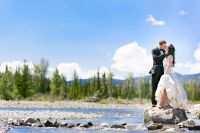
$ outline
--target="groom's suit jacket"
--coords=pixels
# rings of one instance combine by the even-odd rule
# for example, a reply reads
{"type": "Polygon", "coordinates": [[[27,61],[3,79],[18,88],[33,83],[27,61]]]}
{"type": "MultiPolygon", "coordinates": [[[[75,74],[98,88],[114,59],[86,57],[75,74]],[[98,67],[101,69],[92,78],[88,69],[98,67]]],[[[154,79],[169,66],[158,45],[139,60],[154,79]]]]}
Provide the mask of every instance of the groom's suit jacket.
{"type": "Polygon", "coordinates": [[[165,51],[160,49],[157,47],[153,49],[152,50],[153,62],[153,66],[149,73],[150,74],[156,74],[154,73],[158,70],[156,69],[163,69],[163,59],[164,59],[166,55],[164,53],[165,51]]]}

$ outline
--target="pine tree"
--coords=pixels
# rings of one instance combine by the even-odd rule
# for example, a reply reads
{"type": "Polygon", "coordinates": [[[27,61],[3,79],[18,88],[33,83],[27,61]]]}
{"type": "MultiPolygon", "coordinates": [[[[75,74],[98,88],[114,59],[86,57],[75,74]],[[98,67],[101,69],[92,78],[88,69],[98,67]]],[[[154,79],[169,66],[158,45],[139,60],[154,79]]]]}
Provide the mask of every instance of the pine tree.
{"type": "Polygon", "coordinates": [[[8,100],[12,100],[14,96],[13,95],[13,84],[14,86],[13,76],[11,70],[10,72],[7,65],[5,71],[2,75],[1,73],[0,83],[0,87],[1,93],[0,95],[2,99],[8,100]]]}
{"type": "Polygon", "coordinates": [[[40,63],[36,64],[34,64],[34,82],[33,82],[36,93],[45,93],[49,92],[49,80],[45,77],[47,76],[47,72],[49,64],[47,60],[41,59],[40,63]]]}
{"type": "Polygon", "coordinates": [[[71,85],[70,98],[74,100],[82,98],[80,96],[80,83],[77,72],[75,70],[74,72],[73,79],[71,85]]]}
{"type": "Polygon", "coordinates": [[[135,93],[136,89],[135,91],[134,81],[133,74],[131,73],[129,73],[127,80],[126,78],[124,82],[123,97],[125,98],[132,99],[137,95],[135,93]]]}
{"type": "Polygon", "coordinates": [[[59,92],[60,84],[60,77],[58,69],[56,69],[53,74],[50,80],[50,93],[52,98],[54,99],[59,96],[59,94],[60,90],[59,92]]]}
{"type": "Polygon", "coordinates": [[[109,94],[108,91],[107,80],[106,75],[104,72],[102,76],[101,86],[102,94],[102,98],[108,98],[109,94]]]}
{"type": "Polygon", "coordinates": [[[21,71],[20,67],[18,67],[15,72],[14,77],[14,84],[15,94],[15,98],[19,99],[23,97],[21,97],[21,92],[23,84],[21,71]]]}
{"type": "Polygon", "coordinates": [[[61,99],[66,99],[67,98],[68,88],[66,78],[62,75],[61,74],[60,85],[60,95],[61,99]]]}
{"type": "Polygon", "coordinates": [[[31,91],[32,87],[31,85],[32,83],[32,78],[30,72],[29,67],[26,63],[25,61],[24,64],[22,72],[22,78],[21,76],[22,80],[22,84],[20,92],[21,97],[24,98],[25,98],[31,95],[32,93],[32,89],[31,91]]]}
{"type": "Polygon", "coordinates": [[[113,82],[113,73],[110,71],[108,75],[107,83],[108,82],[107,84],[108,86],[108,92],[110,99],[112,96],[113,82]]]}

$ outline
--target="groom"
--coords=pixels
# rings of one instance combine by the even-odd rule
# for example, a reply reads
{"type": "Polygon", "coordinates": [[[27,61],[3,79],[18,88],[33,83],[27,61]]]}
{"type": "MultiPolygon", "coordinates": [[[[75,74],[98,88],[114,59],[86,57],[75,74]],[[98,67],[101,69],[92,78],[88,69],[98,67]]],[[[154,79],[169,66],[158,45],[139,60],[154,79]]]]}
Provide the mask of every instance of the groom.
{"type": "Polygon", "coordinates": [[[159,81],[161,77],[164,73],[163,62],[162,64],[164,57],[165,59],[166,54],[165,56],[166,41],[165,40],[161,40],[159,43],[159,47],[155,47],[157,48],[152,49],[153,63],[153,67],[150,71],[149,73],[152,75],[152,95],[151,99],[152,103],[152,107],[156,107],[157,101],[155,99],[155,94],[159,81]]]}

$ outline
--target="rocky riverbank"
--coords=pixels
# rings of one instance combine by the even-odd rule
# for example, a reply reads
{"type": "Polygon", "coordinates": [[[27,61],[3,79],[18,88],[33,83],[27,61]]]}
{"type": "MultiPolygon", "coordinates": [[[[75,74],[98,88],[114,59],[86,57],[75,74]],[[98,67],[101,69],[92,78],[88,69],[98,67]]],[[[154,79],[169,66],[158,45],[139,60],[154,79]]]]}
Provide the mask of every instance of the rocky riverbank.
{"type": "Polygon", "coordinates": [[[187,118],[184,117],[184,112],[179,110],[174,110],[172,109],[167,111],[163,109],[159,114],[159,110],[152,110],[146,111],[145,115],[144,115],[146,123],[145,125],[130,124],[122,123],[110,124],[104,123],[98,124],[90,122],[82,123],[71,123],[64,121],[67,120],[90,119],[96,118],[100,118],[105,115],[103,113],[71,112],[59,111],[55,108],[102,108],[123,109],[143,109],[150,106],[150,104],[115,104],[117,103],[109,104],[91,103],[80,101],[64,101],[46,102],[24,101],[0,101],[0,107],[7,107],[0,111],[0,120],[4,120],[0,128],[6,129],[2,131],[8,131],[8,124],[12,127],[20,126],[24,127],[39,128],[45,128],[49,127],[58,128],[58,127],[63,128],[81,128],[79,129],[85,128],[107,130],[121,130],[128,131],[132,130],[141,131],[154,130],[163,131],[176,132],[194,130],[198,130],[200,123],[199,119],[200,117],[200,104],[195,106],[189,105],[191,109],[187,114],[187,118]],[[36,111],[20,110],[15,110],[15,107],[26,108],[41,108],[36,111]],[[45,108],[54,108],[56,109],[51,111],[45,108]],[[11,109],[5,110],[8,107],[12,107],[11,109]],[[173,117],[174,115],[178,116],[178,122],[177,117],[173,117]],[[158,117],[163,118],[158,120],[158,117]],[[172,123],[166,123],[170,121],[172,123]]]}
{"type": "Polygon", "coordinates": [[[39,119],[27,118],[29,119],[24,120],[10,121],[10,123],[9,124],[16,127],[17,126],[21,126],[35,128],[67,128],[72,129],[70,128],[81,129],[87,129],[104,130],[114,130],[127,131],[132,130],[143,131],[147,131],[147,128],[143,125],[125,124],[127,123],[118,124],[114,124],[110,125],[106,123],[97,124],[91,123],[93,122],[81,123],[68,123],[64,121],[54,120],[48,120],[42,121],[39,119]]]}
{"type": "Polygon", "coordinates": [[[196,131],[200,131],[200,104],[196,105],[195,105],[192,107],[187,111],[180,109],[166,108],[168,109],[160,109],[157,107],[151,108],[147,108],[144,112],[144,120],[145,124],[149,131],[150,130],[154,130],[163,131],[174,132],[191,131],[189,130],[196,131]]]}

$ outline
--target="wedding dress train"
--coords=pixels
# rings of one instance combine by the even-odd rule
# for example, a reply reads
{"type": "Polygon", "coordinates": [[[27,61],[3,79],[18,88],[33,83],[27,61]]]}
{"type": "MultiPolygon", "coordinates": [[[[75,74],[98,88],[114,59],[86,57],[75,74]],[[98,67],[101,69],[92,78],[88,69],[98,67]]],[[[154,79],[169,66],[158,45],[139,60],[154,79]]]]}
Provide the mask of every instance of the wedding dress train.
{"type": "MultiPolygon", "coordinates": [[[[167,73],[163,75],[162,76],[160,80],[155,94],[155,98],[158,104],[156,105],[160,105],[161,100],[164,90],[166,90],[167,96],[169,100],[169,105],[174,108],[178,108],[187,110],[187,95],[181,84],[180,84],[172,67],[171,67],[167,73]]],[[[167,65],[168,63],[166,57],[163,61],[164,70],[166,70],[167,65]]]]}

